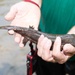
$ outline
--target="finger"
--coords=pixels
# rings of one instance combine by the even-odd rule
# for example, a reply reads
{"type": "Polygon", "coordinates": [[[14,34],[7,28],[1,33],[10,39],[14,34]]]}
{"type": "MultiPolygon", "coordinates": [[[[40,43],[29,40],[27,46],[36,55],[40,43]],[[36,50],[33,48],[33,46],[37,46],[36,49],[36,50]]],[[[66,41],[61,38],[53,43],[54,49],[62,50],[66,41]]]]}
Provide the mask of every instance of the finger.
{"type": "Polygon", "coordinates": [[[44,37],[39,44],[38,49],[38,55],[42,57],[43,56],[42,52],[44,51],[44,45],[47,41],[47,39],[48,38],[44,37]]]}
{"type": "Polygon", "coordinates": [[[10,21],[14,19],[16,15],[17,11],[16,7],[14,5],[13,8],[12,6],[10,10],[5,17],[5,19],[10,21]]]}
{"type": "Polygon", "coordinates": [[[55,61],[56,61],[60,64],[62,64],[66,62],[66,61],[72,57],[72,55],[66,55],[62,52],[64,51],[62,49],[61,54],[59,59],[55,59],[55,61]]]}
{"type": "Polygon", "coordinates": [[[47,39],[48,38],[44,37],[39,44],[38,49],[38,56],[39,54],[41,58],[42,57],[44,56],[43,53],[44,49],[44,45],[47,41],[47,39]]]}
{"type": "Polygon", "coordinates": [[[61,38],[59,37],[57,37],[54,43],[53,50],[53,57],[57,58],[56,57],[58,58],[60,54],[61,41],[61,38]]]}
{"type": "Polygon", "coordinates": [[[21,41],[21,37],[23,36],[19,35],[21,34],[15,33],[15,42],[20,43],[21,41]]]}
{"type": "Polygon", "coordinates": [[[40,56],[41,56],[42,52],[42,50],[41,43],[44,38],[44,35],[41,35],[38,40],[37,46],[38,50],[37,54],[40,56]]]}
{"type": "Polygon", "coordinates": [[[40,44],[40,42],[44,39],[44,35],[41,35],[38,40],[37,47],[38,48],[40,44]]]}
{"type": "Polygon", "coordinates": [[[24,37],[21,37],[21,41],[19,45],[21,48],[24,47],[23,41],[24,37]]]}
{"type": "Polygon", "coordinates": [[[45,40],[47,40],[43,43],[45,43],[43,46],[42,57],[44,60],[49,61],[49,60],[52,56],[52,54],[50,52],[50,48],[52,44],[51,40],[50,40],[46,38],[45,40]]]}
{"type": "Polygon", "coordinates": [[[8,32],[10,35],[14,34],[14,31],[13,30],[9,30],[8,32]]]}
{"type": "Polygon", "coordinates": [[[65,44],[63,48],[64,53],[73,54],[75,54],[75,47],[74,47],[70,44],[65,44]]]}
{"type": "Polygon", "coordinates": [[[56,60],[52,57],[52,52],[51,50],[50,53],[51,56],[48,60],[48,62],[51,62],[56,63],[58,61],[54,61],[56,60]]]}

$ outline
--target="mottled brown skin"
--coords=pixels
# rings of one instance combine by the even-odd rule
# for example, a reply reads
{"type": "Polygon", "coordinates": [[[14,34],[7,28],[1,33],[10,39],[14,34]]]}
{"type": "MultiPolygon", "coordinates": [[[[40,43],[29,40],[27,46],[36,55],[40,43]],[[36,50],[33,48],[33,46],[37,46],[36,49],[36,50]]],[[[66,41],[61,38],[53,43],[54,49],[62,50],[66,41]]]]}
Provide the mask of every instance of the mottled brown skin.
{"type": "Polygon", "coordinates": [[[75,35],[73,34],[68,34],[60,35],[54,34],[56,35],[44,33],[33,29],[32,27],[27,28],[23,27],[13,26],[1,26],[0,29],[13,30],[17,33],[21,34],[24,38],[23,43],[25,44],[29,41],[33,42],[33,43],[37,44],[38,39],[40,36],[42,34],[49,39],[53,40],[52,41],[53,44],[57,36],[61,37],[62,42],[62,46],[61,47],[65,44],[68,43],[72,44],[75,48],[75,35]]]}

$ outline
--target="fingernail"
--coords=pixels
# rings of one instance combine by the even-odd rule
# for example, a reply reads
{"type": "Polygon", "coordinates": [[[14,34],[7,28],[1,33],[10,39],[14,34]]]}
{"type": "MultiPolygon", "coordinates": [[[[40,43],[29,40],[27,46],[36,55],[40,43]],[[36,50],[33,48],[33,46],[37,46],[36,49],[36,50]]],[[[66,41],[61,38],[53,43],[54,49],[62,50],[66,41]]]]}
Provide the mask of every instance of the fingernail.
{"type": "Polygon", "coordinates": [[[13,30],[9,30],[8,33],[10,34],[14,34],[14,31],[13,30]]]}
{"type": "Polygon", "coordinates": [[[59,36],[55,39],[60,40],[60,37],[59,36]]]}
{"type": "Polygon", "coordinates": [[[62,39],[58,36],[57,38],[56,36],[56,41],[58,41],[62,39]]]}
{"type": "Polygon", "coordinates": [[[44,36],[42,33],[41,37],[43,38],[44,36]]]}

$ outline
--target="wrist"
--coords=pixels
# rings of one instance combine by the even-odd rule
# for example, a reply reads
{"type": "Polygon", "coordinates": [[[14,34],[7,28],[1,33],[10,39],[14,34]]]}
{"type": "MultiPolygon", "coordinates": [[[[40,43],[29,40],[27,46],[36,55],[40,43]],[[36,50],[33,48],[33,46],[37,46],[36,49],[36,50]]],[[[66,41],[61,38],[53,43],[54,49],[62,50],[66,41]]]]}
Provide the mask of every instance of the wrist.
{"type": "Polygon", "coordinates": [[[40,8],[41,6],[41,0],[23,0],[23,1],[32,3],[33,4],[40,8]]]}

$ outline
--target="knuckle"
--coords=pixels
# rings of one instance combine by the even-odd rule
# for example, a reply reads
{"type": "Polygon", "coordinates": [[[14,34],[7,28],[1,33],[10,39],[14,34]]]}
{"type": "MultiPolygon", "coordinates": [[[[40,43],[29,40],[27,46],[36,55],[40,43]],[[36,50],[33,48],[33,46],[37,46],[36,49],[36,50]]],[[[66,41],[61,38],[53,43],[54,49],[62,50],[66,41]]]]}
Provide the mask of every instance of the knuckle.
{"type": "Polygon", "coordinates": [[[42,57],[43,60],[48,61],[48,60],[49,59],[45,58],[42,57]]]}
{"type": "Polygon", "coordinates": [[[40,58],[41,57],[41,53],[38,51],[37,50],[37,54],[40,58]]]}
{"type": "Polygon", "coordinates": [[[46,61],[48,61],[49,57],[50,56],[45,55],[47,56],[43,55],[42,54],[42,59],[46,61]]]}
{"type": "Polygon", "coordinates": [[[59,64],[64,64],[66,62],[63,60],[58,61],[59,64]]]}
{"type": "Polygon", "coordinates": [[[59,57],[59,54],[57,53],[53,53],[52,55],[54,58],[59,57]]]}

